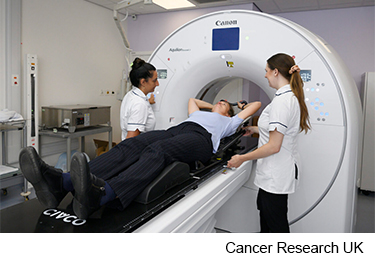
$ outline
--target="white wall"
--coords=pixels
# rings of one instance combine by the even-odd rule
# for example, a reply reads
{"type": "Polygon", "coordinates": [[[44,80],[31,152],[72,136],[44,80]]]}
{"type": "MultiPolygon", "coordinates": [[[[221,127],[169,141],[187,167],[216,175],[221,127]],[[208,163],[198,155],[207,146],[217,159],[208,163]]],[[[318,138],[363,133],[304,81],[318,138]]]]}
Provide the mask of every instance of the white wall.
{"type": "MultiPolygon", "coordinates": [[[[21,112],[22,106],[22,82],[21,59],[21,0],[0,0],[0,110],[7,109],[12,111],[21,112]],[[16,83],[14,83],[12,77],[18,76],[16,83]]],[[[6,162],[12,165],[18,161],[18,153],[21,147],[21,132],[12,131],[3,135],[6,143],[5,147],[6,162]]],[[[0,150],[3,147],[2,142],[0,142],[0,150]]],[[[0,158],[3,158],[1,150],[0,152],[0,158]]]]}
{"type": "Polygon", "coordinates": [[[17,85],[13,85],[12,80],[12,75],[21,77],[21,62],[20,64],[21,51],[21,0],[0,0],[0,75],[0,110],[5,109],[13,110],[19,112],[21,111],[21,86],[19,83],[21,79],[19,79],[17,85]]]}
{"type": "Polygon", "coordinates": [[[6,96],[5,92],[6,88],[6,77],[5,73],[6,69],[6,62],[5,64],[6,56],[6,48],[5,50],[6,40],[5,36],[6,34],[6,18],[5,20],[6,15],[5,10],[6,12],[6,4],[5,0],[0,0],[0,48],[1,46],[0,53],[0,110],[4,109],[6,104],[6,99],[5,101],[6,96]]]}
{"type": "MultiPolygon", "coordinates": [[[[28,0],[22,2],[22,51],[23,55],[28,53],[37,54],[39,67],[39,106],[70,104],[83,104],[106,105],[111,106],[111,120],[113,128],[113,140],[119,142],[121,138],[119,122],[119,115],[120,103],[115,96],[101,96],[100,91],[105,89],[119,91],[122,75],[122,71],[125,67],[125,51],[122,40],[113,19],[113,12],[85,1],[69,0],[28,0]]],[[[91,138],[108,139],[107,134],[93,135],[86,139],[86,147],[91,158],[94,153],[94,145],[91,138]]]]}

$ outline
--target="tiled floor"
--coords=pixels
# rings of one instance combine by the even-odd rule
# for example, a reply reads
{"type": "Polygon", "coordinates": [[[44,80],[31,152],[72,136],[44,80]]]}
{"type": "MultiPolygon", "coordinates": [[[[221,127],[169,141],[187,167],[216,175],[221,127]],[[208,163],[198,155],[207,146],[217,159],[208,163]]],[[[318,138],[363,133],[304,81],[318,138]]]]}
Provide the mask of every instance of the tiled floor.
{"type": "MultiPolygon", "coordinates": [[[[355,232],[358,233],[375,233],[375,196],[374,192],[371,192],[366,195],[360,191],[358,195],[357,212],[357,222],[355,232]]],[[[19,203],[24,202],[24,198],[20,194],[22,191],[22,185],[17,185],[7,189],[7,195],[4,195],[1,191],[0,206],[0,210],[5,208],[19,203]]],[[[35,198],[35,194],[32,188],[32,193],[29,198],[35,198]]]]}
{"type": "Polygon", "coordinates": [[[357,221],[355,233],[375,233],[375,196],[374,192],[371,192],[366,195],[361,192],[360,192],[358,196],[357,211],[357,221]]]}

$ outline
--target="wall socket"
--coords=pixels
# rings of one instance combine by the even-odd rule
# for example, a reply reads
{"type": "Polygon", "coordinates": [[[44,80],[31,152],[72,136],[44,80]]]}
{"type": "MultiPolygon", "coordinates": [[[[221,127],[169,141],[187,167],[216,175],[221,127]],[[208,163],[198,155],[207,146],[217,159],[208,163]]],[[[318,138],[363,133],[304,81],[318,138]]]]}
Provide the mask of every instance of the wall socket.
{"type": "Polygon", "coordinates": [[[105,90],[101,89],[100,92],[100,96],[115,96],[116,94],[117,93],[113,90],[105,90]]]}
{"type": "Polygon", "coordinates": [[[19,85],[19,75],[17,74],[12,74],[12,86],[18,87],[19,85]]]}

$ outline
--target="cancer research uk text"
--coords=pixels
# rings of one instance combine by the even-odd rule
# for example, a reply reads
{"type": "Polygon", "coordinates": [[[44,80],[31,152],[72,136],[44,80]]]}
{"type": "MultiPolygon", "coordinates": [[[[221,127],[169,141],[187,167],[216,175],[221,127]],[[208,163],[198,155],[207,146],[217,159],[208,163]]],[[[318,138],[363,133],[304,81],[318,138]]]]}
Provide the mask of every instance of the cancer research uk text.
{"type": "Polygon", "coordinates": [[[339,244],[335,244],[333,241],[327,244],[289,244],[286,242],[278,242],[275,244],[252,244],[254,245],[246,244],[238,244],[234,242],[227,242],[225,248],[227,253],[234,254],[259,253],[275,253],[282,254],[303,253],[307,254],[311,253],[326,254],[336,254],[343,253],[360,254],[364,253],[363,242],[343,242],[339,244]]]}

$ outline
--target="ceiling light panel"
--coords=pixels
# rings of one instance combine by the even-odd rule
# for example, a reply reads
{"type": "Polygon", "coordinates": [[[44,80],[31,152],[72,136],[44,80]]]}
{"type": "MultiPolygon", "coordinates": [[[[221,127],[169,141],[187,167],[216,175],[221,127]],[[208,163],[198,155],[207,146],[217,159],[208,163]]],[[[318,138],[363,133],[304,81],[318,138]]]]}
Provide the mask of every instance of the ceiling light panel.
{"type": "Polygon", "coordinates": [[[193,7],[196,6],[190,2],[186,0],[153,0],[152,2],[166,9],[175,9],[193,7]]]}

